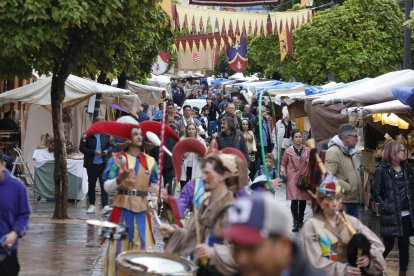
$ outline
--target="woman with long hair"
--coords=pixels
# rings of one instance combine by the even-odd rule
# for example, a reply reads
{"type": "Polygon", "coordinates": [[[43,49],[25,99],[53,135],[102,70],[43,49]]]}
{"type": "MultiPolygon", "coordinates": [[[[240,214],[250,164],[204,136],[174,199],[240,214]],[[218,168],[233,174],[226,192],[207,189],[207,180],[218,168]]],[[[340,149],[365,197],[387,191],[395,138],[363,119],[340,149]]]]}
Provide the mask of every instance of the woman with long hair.
{"type": "MultiPolygon", "coordinates": [[[[194,153],[191,152],[184,154],[184,158],[182,164],[182,175],[180,180],[181,190],[189,180],[197,178],[201,176],[200,161],[201,157],[194,153]]],[[[189,123],[185,129],[185,133],[181,140],[183,139],[190,138],[199,140],[205,147],[206,145],[204,139],[199,135],[197,127],[194,123],[189,123]]]]}
{"type": "Polygon", "coordinates": [[[291,201],[291,211],[294,223],[293,225],[292,232],[298,232],[303,225],[305,209],[306,209],[306,201],[311,199],[310,194],[306,191],[302,190],[297,187],[298,182],[302,176],[309,177],[310,173],[309,168],[309,162],[310,148],[303,145],[303,133],[298,129],[292,129],[291,134],[292,145],[285,150],[281,163],[281,175],[287,177],[286,190],[286,199],[291,201]]]}
{"type": "Polygon", "coordinates": [[[376,202],[379,203],[381,209],[380,224],[380,233],[383,238],[385,249],[383,255],[385,259],[393,248],[396,237],[398,239],[400,275],[406,275],[409,259],[409,238],[414,235],[414,223],[413,219],[414,211],[414,175],[412,169],[406,162],[407,156],[407,149],[398,141],[390,141],[385,146],[382,160],[376,170],[375,174],[373,191],[376,202]]]}
{"type": "Polygon", "coordinates": [[[256,154],[257,150],[255,138],[255,136],[252,129],[252,125],[249,120],[245,119],[241,120],[241,125],[240,129],[243,135],[247,145],[248,154],[249,158],[249,176],[252,180],[256,172],[255,159],[256,154]]]}

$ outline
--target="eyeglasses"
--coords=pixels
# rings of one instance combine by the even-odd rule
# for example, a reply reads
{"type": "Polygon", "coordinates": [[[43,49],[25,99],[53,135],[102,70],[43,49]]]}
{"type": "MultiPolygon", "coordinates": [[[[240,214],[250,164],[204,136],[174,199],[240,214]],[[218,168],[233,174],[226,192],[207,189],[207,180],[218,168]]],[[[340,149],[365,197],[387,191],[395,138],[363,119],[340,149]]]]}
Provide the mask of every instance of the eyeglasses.
{"type": "Polygon", "coordinates": [[[358,135],[348,135],[346,136],[353,137],[354,139],[358,139],[358,135]]]}

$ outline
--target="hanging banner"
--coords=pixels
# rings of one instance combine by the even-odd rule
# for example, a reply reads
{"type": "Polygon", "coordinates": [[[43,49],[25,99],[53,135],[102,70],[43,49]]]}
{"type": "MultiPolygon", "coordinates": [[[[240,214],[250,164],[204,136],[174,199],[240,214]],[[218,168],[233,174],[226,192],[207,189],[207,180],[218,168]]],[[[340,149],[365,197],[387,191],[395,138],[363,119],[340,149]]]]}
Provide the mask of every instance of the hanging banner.
{"type": "Polygon", "coordinates": [[[152,69],[152,74],[156,75],[160,75],[166,72],[168,68],[170,53],[164,52],[160,52],[160,53],[157,58],[157,61],[153,64],[152,69]]]}
{"type": "Polygon", "coordinates": [[[180,44],[177,50],[178,56],[178,66],[180,70],[188,71],[191,70],[195,71],[200,70],[213,70],[214,68],[216,51],[215,47],[211,45],[209,41],[206,41],[206,45],[201,44],[198,48],[195,44],[191,45],[188,42],[184,45],[180,44]]]}
{"type": "Polygon", "coordinates": [[[198,5],[219,6],[229,6],[233,7],[242,6],[254,6],[261,5],[259,6],[268,5],[273,5],[280,4],[282,0],[190,0],[189,4],[198,5]]]}
{"type": "Polygon", "coordinates": [[[293,28],[291,29],[290,30],[287,23],[283,24],[285,25],[281,25],[281,28],[279,34],[280,49],[281,61],[283,61],[288,53],[293,53],[293,49],[292,36],[293,28]]]}
{"type": "Polygon", "coordinates": [[[174,5],[173,10],[174,20],[176,28],[181,31],[188,30],[199,35],[213,32],[217,32],[222,36],[247,35],[258,36],[262,35],[266,36],[275,33],[283,22],[294,23],[296,28],[303,24],[312,21],[312,10],[306,9],[295,11],[264,13],[238,12],[205,9],[205,8],[190,6],[174,5]]]}
{"type": "Polygon", "coordinates": [[[247,51],[247,38],[245,37],[236,37],[236,38],[233,42],[228,45],[227,50],[228,63],[231,68],[236,72],[244,72],[246,69],[248,64],[247,51]]]}

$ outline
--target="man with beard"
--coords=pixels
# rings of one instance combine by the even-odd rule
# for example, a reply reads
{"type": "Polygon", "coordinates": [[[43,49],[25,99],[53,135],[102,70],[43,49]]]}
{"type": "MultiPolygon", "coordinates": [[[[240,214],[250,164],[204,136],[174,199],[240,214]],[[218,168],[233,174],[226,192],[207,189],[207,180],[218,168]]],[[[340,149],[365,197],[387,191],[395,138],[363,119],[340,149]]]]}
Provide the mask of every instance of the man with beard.
{"type": "Polygon", "coordinates": [[[235,148],[239,150],[246,156],[246,160],[249,160],[247,145],[243,135],[239,129],[236,129],[233,118],[226,116],[221,119],[221,132],[217,135],[218,149],[220,150],[227,147],[235,148]]]}

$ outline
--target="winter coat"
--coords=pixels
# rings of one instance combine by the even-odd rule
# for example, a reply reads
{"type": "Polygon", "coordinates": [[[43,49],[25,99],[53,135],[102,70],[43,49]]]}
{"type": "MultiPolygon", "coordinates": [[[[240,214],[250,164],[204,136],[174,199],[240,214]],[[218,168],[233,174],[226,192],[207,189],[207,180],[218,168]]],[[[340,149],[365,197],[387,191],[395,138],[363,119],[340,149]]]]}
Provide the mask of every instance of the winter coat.
{"type": "MultiPolygon", "coordinates": [[[[382,161],[377,168],[375,173],[373,189],[374,199],[381,206],[380,226],[381,226],[380,230],[381,236],[385,237],[390,236],[399,237],[403,236],[402,218],[401,214],[399,190],[395,181],[392,175],[393,173],[393,169],[390,163],[385,161],[382,161]]],[[[407,193],[411,214],[412,224],[414,227],[414,175],[412,170],[404,161],[401,165],[401,167],[404,171],[405,180],[407,187],[407,193]]]]}
{"type": "Polygon", "coordinates": [[[362,202],[362,195],[363,191],[361,177],[358,169],[356,164],[355,149],[349,149],[343,145],[342,141],[337,135],[328,143],[328,150],[326,151],[325,164],[327,171],[331,172],[333,176],[334,176],[338,179],[339,183],[344,190],[343,201],[345,203],[358,203],[362,202]]]}
{"type": "Polygon", "coordinates": [[[312,198],[308,192],[301,190],[296,186],[300,176],[310,176],[309,166],[309,162],[310,148],[303,146],[300,159],[296,154],[292,145],[289,148],[285,150],[281,163],[281,171],[282,175],[286,175],[288,179],[286,185],[286,200],[309,200],[312,198]]]}
{"type": "MultiPolygon", "coordinates": [[[[236,129],[235,132],[235,139],[234,148],[238,149],[239,150],[245,155],[247,161],[248,160],[249,160],[247,145],[242,132],[240,130],[236,129]]],[[[222,133],[220,133],[217,137],[217,139],[218,149],[221,150],[227,147],[225,140],[222,136],[222,133]]]]}

